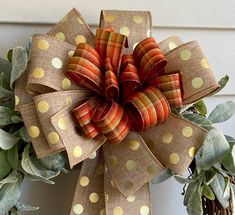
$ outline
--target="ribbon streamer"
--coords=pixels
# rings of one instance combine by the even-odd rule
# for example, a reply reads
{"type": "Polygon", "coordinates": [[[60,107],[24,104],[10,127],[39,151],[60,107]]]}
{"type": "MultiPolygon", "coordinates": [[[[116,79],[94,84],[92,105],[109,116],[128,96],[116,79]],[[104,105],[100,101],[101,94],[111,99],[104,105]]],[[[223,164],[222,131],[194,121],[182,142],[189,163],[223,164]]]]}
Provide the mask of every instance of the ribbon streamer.
{"type": "Polygon", "coordinates": [[[15,93],[20,100],[16,107],[21,113],[36,153],[39,158],[61,151],[66,150],[71,168],[77,164],[83,161],[71,211],[71,215],[86,214],[107,214],[111,215],[130,214],[151,214],[150,201],[148,183],[152,178],[166,167],[179,174],[183,174],[193,159],[206,134],[205,130],[194,124],[170,113],[170,109],[194,102],[214,92],[219,86],[198,42],[183,43],[178,37],[171,37],[158,44],[151,39],[152,26],[150,13],[142,11],[101,11],[100,28],[95,37],[83,18],[75,8],[46,34],[37,34],[33,37],[28,71],[16,82],[15,93]],[[118,49],[107,48],[112,46],[118,37],[118,49]],[[119,118],[107,114],[110,109],[117,113],[119,118]],[[129,48],[124,48],[125,44],[127,36],[129,48]],[[69,78],[76,81],[80,86],[75,85],[69,78]],[[121,127],[128,129],[121,134],[121,127]],[[85,75],[91,79],[81,79],[85,75]],[[122,34],[112,32],[111,28],[122,34]],[[118,144],[109,144],[107,140],[113,142],[118,144]],[[137,131],[129,131],[131,127],[137,131]],[[107,97],[104,104],[103,96],[107,97]]]}

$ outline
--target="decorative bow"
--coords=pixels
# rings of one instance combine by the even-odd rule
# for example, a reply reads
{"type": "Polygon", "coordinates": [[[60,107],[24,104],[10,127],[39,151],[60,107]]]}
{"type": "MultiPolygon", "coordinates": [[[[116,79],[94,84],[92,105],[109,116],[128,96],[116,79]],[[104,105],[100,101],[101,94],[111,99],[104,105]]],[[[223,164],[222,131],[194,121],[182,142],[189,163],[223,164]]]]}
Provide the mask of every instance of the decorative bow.
{"type": "Polygon", "coordinates": [[[170,109],[195,102],[212,93],[219,87],[216,80],[198,43],[194,42],[184,43],[177,37],[171,37],[158,44],[151,36],[151,17],[149,12],[115,11],[102,11],[100,27],[95,37],[81,15],[74,9],[46,34],[38,34],[34,35],[30,52],[30,62],[27,72],[16,82],[15,93],[19,100],[17,107],[21,113],[36,153],[39,158],[44,157],[50,154],[66,150],[71,168],[79,162],[83,162],[75,193],[71,214],[84,214],[88,215],[97,213],[110,215],[135,214],[147,215],[151,213],[150,206],[148,183],[152,178],[166,167],[182,175],[194,157],[195,153],[202,143],[206,133],[204,129],[188,121],[170,113],[170,109]],[[112,31],[107,29],[117,29],[126,36],[112,31]],[[124,49],[127,35],[129,48],[124,49]],[[119,144],[107,144],[106,140],[112,143],[122,142],[119,144]],[[77,83],[79,87],[73,84],[70,79],[77,83]],[[132,55],[132,47],[136,47],[132,55]],[[85,134],[81,134],[80,127],[85,134]],[[126,54],[121,56],[122,51],[126,54]]]}

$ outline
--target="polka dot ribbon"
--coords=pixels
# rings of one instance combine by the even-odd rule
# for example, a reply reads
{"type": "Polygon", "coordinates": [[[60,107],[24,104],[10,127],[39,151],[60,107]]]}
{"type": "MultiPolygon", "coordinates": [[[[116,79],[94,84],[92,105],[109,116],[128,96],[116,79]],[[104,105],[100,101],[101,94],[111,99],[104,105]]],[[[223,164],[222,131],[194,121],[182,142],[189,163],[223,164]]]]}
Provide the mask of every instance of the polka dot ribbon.
{"type": "Polygon", "coordinates": [[[67,68],[67,77],[73,82],[94,92],[94,96],[83,104],[75,108],[73,112],[78,123],[87,137],[93,138],[102,133],[111,144],[121,142],[132,128],[139,132],[153,127],[166,121],[170,115],[170,106],[174,108],[183,106],[181,91],[180,78],[178,73],[167,75],[160,75],[168,62],[159,47],[154,38],[150,37],[140,42],[136,47],[132,55],[122,55],[122,50],[126,42],[126,36],[106,29],[98,29],[96,33],[96,49],[92,48],[89,44],[83,43],[78,44],[73,56],[70,59],[67,68]],[[119,70],[120,62],[122,70],[119,70]]]}
{"type": "Polygon", "coordinates": [[[75,193],[71,215],[100,213],[114,215],[133,214],[150,215],[151,211],[147,184],[155,176],[165,168],[169,168],[173,172],[184,174],[202,143],[206,134],[204,129],[171,113],[171,109],[193,103],[211,94],[218,89],[218,83],[197,41],[183,43],[181,39],[175,36],[158,43],[151,36],[151,17],[149,12],[141,11],[101,11],[100,27],[94,36],[90,28],[77,10],[73,9],[57,24],[46,34],[37,34],[33,36],[28,69],[16,83],[15,87],[16,109],[20,110],[25,125],[38,158],[45,157],[52,154],[66,150],[71,168],[84,160],[75,193]],[[121,144],[107,144],[107,140],[111,143],[121,142],[121,144]]]}

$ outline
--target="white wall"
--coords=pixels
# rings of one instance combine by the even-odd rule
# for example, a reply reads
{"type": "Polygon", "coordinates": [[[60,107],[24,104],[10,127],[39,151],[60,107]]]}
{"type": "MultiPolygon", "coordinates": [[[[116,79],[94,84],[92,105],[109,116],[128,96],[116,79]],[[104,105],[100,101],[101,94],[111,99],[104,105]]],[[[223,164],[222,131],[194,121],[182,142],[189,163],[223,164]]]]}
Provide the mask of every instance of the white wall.
{"type": "MultiPolygon", "coordinates": [[[[153,15],[154,31],[154,35],[158,41],[172,35],[179,35],[184,41],[195,40],[199,40],[218,79],[226,74],[230,75],[231,79],[230,83],[219,95],[206,99],[208,105],[210,110],[217,104],[221,103],[228,100],[235,100],[235,12],[235,0],[229,0],[225,1],[221,0],[199,0],[195,1],[181,0],[147,0],[143,1],[137,0],[121,0],[117,1],[109,0],[100,0],[96,2],[89,0],[62,0],[58,1],[54,0],[41,1],[25,0],[0,0],[0,57],[5,56],[8,49],[17,45],[23,45],[30,34],[34,32],[45,32],[68,11],[73,7],[78,7],[89,23],[96,27],[99,19],[99,11],[102,9],[116,9],[151,10],[153,15]]],[[[48,215],[67,215],[71,203],[73,191],[79,173],[75,170],[67,175],[62,175],[55,179],[56,185],[47,185],[33,182],[25,181],[24,185],[25,191],[21,199],[24,203],[30,203],[36,205],[40,205],[40,211],[29,214],[48,215]]],[[[151,186],[153,209],[153,215],[185,215],[187,214],[183,206],[181,197],[182,187],[173,180],[170,180],[160,185],[151,186]]],[[[235,117],[219,127],[226,131],[226,133],[235,136],[235,117]]]]}

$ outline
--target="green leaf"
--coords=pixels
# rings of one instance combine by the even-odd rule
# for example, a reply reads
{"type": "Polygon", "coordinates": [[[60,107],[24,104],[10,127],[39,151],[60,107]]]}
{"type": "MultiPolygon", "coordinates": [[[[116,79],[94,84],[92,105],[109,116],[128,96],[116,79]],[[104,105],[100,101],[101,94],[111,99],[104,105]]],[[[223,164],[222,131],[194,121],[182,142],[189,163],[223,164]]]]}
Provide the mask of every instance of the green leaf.
{"type": "Polygon", "coordinates": [[[221,79],[219,80],[218,85],[219,83],[219,88],[210,95],[212,95],[216,94],[222,90],[227,84],[229,80],[229,76],[227,75],[225,76],[221,79]]]}
{"type": "Polygon", "coordinates": [[[210,114],[208,118],[209,119],[213,122],[211,123],[220,123],[226,121],[232,117],[235,113],[235,102],[233,101],[228,101],[224,103],[217,106],[216,107],[210,114]]]}
{"type": "Polygon", "coordinates": [[[210,185],[216,197],[220,203],[223,207],[223,208],[227,208],[229,205],[230,193],[229,189],[229,185],[227,186],[225,179],[221,174],[216,174],[215,178],[214,179],[210,185]]]}
{"type": "Polygon", "coordinates": [[[19,203],[19,201],[16,205],[17,210],[20,211],[24,212],[27,211],[34,211],[39,209],[39,207],[32,206],[28,205],[24,205],[23,203],[19,203]]]}
{"type": "Polygon", "coordinates": [[[235,144],[230,142],[229,141],[230,149],[230,153],[229,153],[225,156],[221,162],[222,165],[229,171],[233,173],[235,173],[235,144]]]}
{"type": "Polygon", "coordinates": [[[18,138],[13,135],[8,133],[1,129],[0,130],[0,148],[2,148],[4,150],[8,150],[10,149],[18,142],[19,138],[18,138]]]}
{"type": "Polygon", "coordinates": [[[10,183],[14,183],[18,181],[19,177],[18,173],[16,172],[18,171],[12,171],[9,175],[0,181],[0,189],[6,184],[10,183]]]}
{"type": "Polygon", "coordinates": [[[12,116],[14,115],[14,111],[6,107],[2,106],[0,106],[0,128],[1,128],[7,125],[12,124],[12,116]]]}
{"type": "Polygon", "coordinates": [[[202,196],[201,181],[197,182],[194,182],[189,184],[185,194],[184,203],[187,208],[187,211],[189,215],[201,215],[203,214],[202,201],[202,196]]]}
{"type": "Polygon", "coordinates": [[[9,62],[12,62],[13,49],[10,49],[7,54],[7,58],[9,62]]]}
{"type": "MultiPolygon", "coordinates": [[[[5,84],[9,85],[10,81],[10,77],[12,68],[12,64],[8,61],[4,59],[0,58],[0,73],[4,74],[4,79],[6,80],[3,80],[7,82],[6,83],[2,83],[2,79],[1,82],[1,86],[5,86],[5,84]]],[[[8,85],[7,90],[9,87],[8,85]]]]}
{"type": "Polygon", "coordinates": [[[230,186],[230,196],[231,202],[232,204],[231,203],[232,209],[232,215],[234,215],[235,213],[235,185],[231,183],[230,186]]]}
{"type": "Polygon", "coordinates": [[[58,153],[56,154],[50,155],[41,159],[37,159],[41,164],[43,167],[49,170],[55,171],[59,171],[63,169],[65,167],[66,161],[66,160],[62,153],[58,153]]]}
{"type": "Polygon", "coordinates": [[[30,144],[28,144],[25,148],[23,152],[21,163],[23,170],[30,175],[34,177],[31,178],[35,178],[35,181],[38,177],[39,179],[48,180],[57,176],[58,174],[59,176],[60,171],[55,171],[47,170],[45,167],[44,169],[37,163],[33,162],[33,158],[32,160],[30,156],[29,157],[30,144]]]}
{"type": "Polygon", "coordinates": [[[12,54],[12,68],[10,84],[11,90],[13,87],[13,83],[22,75],[26,68],[28,63],[28,55],[26,50],[22,47],[18,46],[19,47],[14,48],[12,54]]]}
{"type": "Polygon", "coordinates": [[[172,173],[170,169],[166,169],[159,174],[153,178],[151,182],[154,184],[158,184],[163,182],[167,180],[171,177],[172,177],[172,173]]]}
{"type": "Polygon", "coordinates": [[[12,122],[15,123],[15,124],[23,121],[20,115],[13,115],[12,118],[12,122]]]}
{"type": "Polygon", "coordinates": [[[20,137],[26,142],[30,142],[30,138],[27,131],[25,127],[23,126],[19,131],[20,137]]]}
{"type": "Polygon", "coordinates": [[[201,115],[205,116],[207,113],[207,108],[203,100],[198,101],[196,104],[193,105],[194,109],[195,107],[196,109],[201,115]]]}
{"type": "Polygon", "coordinates": [[[174,177],[178,183],[179,182],[181,184],[186,184],[190,183],[198,181],[197,180],[197,178],[184,178],[178,175],[174,175],[174,177]]]}
{"type": "Polygon", "coordinates": [[[23,178],[21,174],[18,181],[17,179],[17,182],[5,184],[1,189],[0,192],[0,214],[6,214],[18,201],[20,197],[22,190],[22,180],[23,178]]]}
{"type": "Polygon", "coordinates": [[[203,186],[202,193],[207,199],[211,200],[215,200],[215,196],[212,190],[208,185],[204,183],[203,186]]]}
{"type": "Polygon", "coordinates": [[[198,168],[207,170],[211,168],[214,164],[222,160],[227,153],[229,152],[230,148],[230,147],[222,132],[215,128],[211,128],[213,129],[209,130],[204,140],[202,147],[201,147],[196,155],[196,163],[198,168]]]}
{"type": "Polygon", "coordinates": [[[6,176],[7,176],[11,169],[11,167],[7,159],[7,156],[6,151],[0,151],[0,180],[4,178],[6,176]]]}
{"type": "Polygon", "coordinates": [[[13,169],[17,169],[19,161],[17,145],[14,146],[14,147],[7,151],[7,159],[10,165],[13,169]]]}
{"type": "Polygon", "coordinates": [[[213,180],[216,175],[217,172],[213,169],[215,168],[213,168],[209,169],[209,170],[205,172],[205,182],[207,185],[211,185],[210,184],[213,180]]]}
{"type": "Polygon", "coordinates": [[[184,114],[183,112],[183,117],[203,127],[212,127],[212,122],[208,119],[205,117],[201,115],[196,114],[187,112],[185,112],[184,114]]]}

